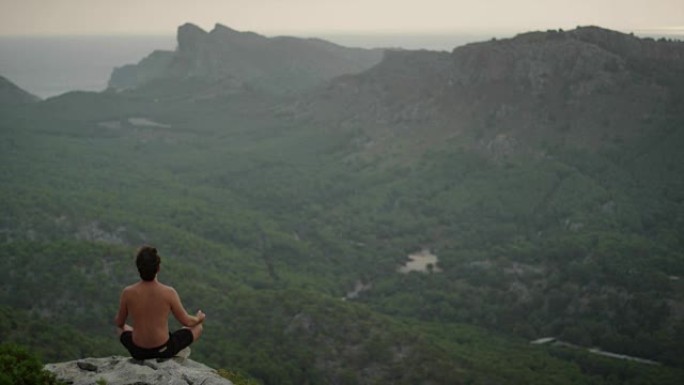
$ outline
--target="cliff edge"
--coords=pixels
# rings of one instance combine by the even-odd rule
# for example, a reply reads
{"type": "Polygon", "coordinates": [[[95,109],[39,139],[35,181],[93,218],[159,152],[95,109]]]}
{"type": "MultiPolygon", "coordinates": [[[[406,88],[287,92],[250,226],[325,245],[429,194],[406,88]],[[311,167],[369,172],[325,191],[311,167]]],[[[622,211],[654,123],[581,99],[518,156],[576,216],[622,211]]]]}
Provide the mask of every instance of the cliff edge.
{"type": "Polygon", "coordinates": [[[215,370],[193,360],[176,358],[159,362],[155,360],[137,361],[128,357],[113,356],[101,358],[87,358],[68,362],[47,364],[45,369],[55,374],[58,379],[73,385],[94,385],[98,383],[104,383],[108,385],[126,385],[130,384],[143,385],[190,385],[194,384],[213,385],[232,385],[232,382],[218,375],[215,370]]]}

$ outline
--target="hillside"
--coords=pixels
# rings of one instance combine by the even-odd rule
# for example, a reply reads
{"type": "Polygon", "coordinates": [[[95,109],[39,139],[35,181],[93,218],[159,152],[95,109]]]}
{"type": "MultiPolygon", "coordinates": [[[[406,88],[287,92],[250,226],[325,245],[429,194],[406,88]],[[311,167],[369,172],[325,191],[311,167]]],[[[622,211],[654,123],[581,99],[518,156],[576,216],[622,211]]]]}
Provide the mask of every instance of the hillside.
{"type": "Polygon", "coordinates": [[[428,278],[393,274],[390,265],[364,274],[361,279],[374,287],[361,297],[384,312],[426,319],[474,322],[532,337],[552,335],[585,346],[597,345],[611,350],[681,362],[671,340],[682,331],[681,239],[684,160],[676,148],[684,144],[681,88],[683,43],[643,39],[590,26],[567,32],[552,31],[523,34],[512,39],[472,44],[454,49],[452,53],[390,51],[379,65],[359,75],[338,78],[293,110],[295,120],[304,116],[323,128],[348,133],[355,152],[344,160],[358,172],[376,178],[350,199],[326,206],[326,212],[345,219],[350,211],[356,215],[346,237],[379,249],[390,243],[397,254],[429,249],[439,256],[440,273],[428,278]],[[374,229],[376,240],[353,228],[374,229]]]}
{"type": "MultiPolygon", "coordinates": [[[[136,279],[131,255],[140,243],[157,245],[164,257],[161,279],[177,288],[189,310],[201,307],[208,315],[205,341],[193,349],[193,358],[212,367],[243,370],[266,384],[308,383],[593,383],[681,383],[684,353],[684,197],[681,98],[681,43],[648,40],[591,27],[567,32],[539,32],[459,47],[450,52],[389,51],[378,65],[360,73],[344,75],[296,94],[276,95],[247,87],[231,93],[207,93],[206,83],[162,78],[129,91],[94,93],[75,92],[5,112],[0,117],[0,214],[0,302],[15,321],[0,323],[0,333],[37,350],[46,349],[31,336],[44,323],[86,330],[87,338],[73,340],[80,348],[42,352],[53,362],[123,351],[111,337],[111,322],[120,288],[136,279]],[[591,347],[657,361],[655,366],[606,358],[585,351],[591,347]],[[404,272],[410,257],[419,259],[432,254],[423,271],[404,272]],[[553,336],[570,346],[536,346],[528,341],[553,336]],[[177,87],[186,92],[182,98],[166,91],[177,87]],[[21,327],[30,316],[37,322],[21,327]]],[[[67,327],[57,341],[68,341],[73,330],[67,327]]]]}
{"type": "Polygon", "coordinates": [[[135,88],[161,86],[160,82],[183,82],[200,83],[209,89],[204,92],[218,93],[233,92],[252,88],[277,93],[285,93],[305,89],[343,74],[360,72],[374,65],[380,60],[382,51],[343,47],[320,39],[305,39],[290,37],[280,37],[268,38],[252,32],[240,32],[219,24],[209,33],[192,24],[184,24],[178,28],[177,39],[178,43],[176,51],[155,51],[136,65],[127,65],[114,70],[109,81],[109,88],[118,90],[135,88]]]}

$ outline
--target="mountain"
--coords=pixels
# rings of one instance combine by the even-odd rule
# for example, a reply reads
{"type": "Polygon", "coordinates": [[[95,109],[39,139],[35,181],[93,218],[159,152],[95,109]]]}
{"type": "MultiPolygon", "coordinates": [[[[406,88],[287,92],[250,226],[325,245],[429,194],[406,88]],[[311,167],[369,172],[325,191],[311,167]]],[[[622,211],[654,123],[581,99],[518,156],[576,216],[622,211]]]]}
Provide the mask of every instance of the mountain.
{"type": "MultiPolygon", "coordinates": [[[[375,144],[387,142],[377,139],[395,136],[429,142],[426,146],[456,137],[471,137],[482,143],[482,147],[517,151],[562,143],[594,148],[603,147],[617,141],[629,141],[682,115],[684,71],[681,64],[684,59],[684,43],[640,38],[596,27],[582,27],[572,31],[530,32],[508,39],[469,44],[455,49],[450,53],[411,51],[388,51],[380,64],[362,74],[339,77],[309,99],[309,113],[325,122],[334,122],[347,127],[368,127],[364,131],[375,144]]],[[[298,114],[306,114],[307,110],[300,102],[298,114]]]]}
{"type": "Polygon", "coordinates": [[[355,48],[347,48],[319,39],[305,39],[290,37],[280,37],[268,38],[252,32],[240,32],[219,24],[209,33],[192,24],[186,24],[179,27],[177,36],[178,44],[176,51],[155,51],[136,65],[127,65],[113,70],[108,87],[118,90],[139,87],[159,79],[179,81],[191,80],[209,83],[224,90],[237,90],[245,88],[255,88],[277,93],[283,93],[305,89],[344,74],[360,72],[376,64],[381,58],[381,51],[355,48]]]}
{"type": "Polygon", "coordinates": [[[33,103],[39,101],[40,99],[17,86],[5,77],[0,76],[0,107],[9,106],[14,106],[22,104],[33,103]]]}
{"type": "MultiPolygon", "coordinates": [[[[370,176],[356,197],[329,206],[325,214],[340,218],[352,211],[369,222],[355,218],[354,226],[370,229],[404,248],[438,250],[441,273],[424,280],[379,271],[363,275],[363,283],[375,287],[362,294],[362,299],[381,312],[430,320],[469,320],[532,337],[557,336],[581,346],[593,345],[682,365],[670,343],[674,336],[660,339],[658,330],[684,330],[680,277],[682,273],[681,235],[684,212],[684,158],[678,148],[684,147],[684,87],[684,43],[640,38],[596,27],[585,27],[570,31],[531,32],[507,39],[465,45],[449,53],[389,50],[380,64],[360,74],[340,77],[285,110],[294,118],[309,122],[327,131],[348,134],[348,144],[356,150],[341,159],[357,172],[370,176]],[[634,319],[626,314],[643,314],[634,319]]],[[[381,243],[350,229],[347,237],[379,249],[381,243]]]]}

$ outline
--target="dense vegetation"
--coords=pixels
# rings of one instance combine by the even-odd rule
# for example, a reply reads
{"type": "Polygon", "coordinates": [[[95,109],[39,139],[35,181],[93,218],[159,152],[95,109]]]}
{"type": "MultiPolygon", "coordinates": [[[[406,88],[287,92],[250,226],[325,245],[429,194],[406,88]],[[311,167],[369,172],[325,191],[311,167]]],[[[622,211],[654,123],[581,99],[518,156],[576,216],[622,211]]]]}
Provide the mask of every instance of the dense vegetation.
{"type": "Polygon", "coordinates": [[[560,384],[679,383],[684,376],[684,277],[684,156],[679,150],[684,142],[683,120],[676,116],[652,123],[639,135],[621,139],[609,137],[599,146],[585,147],[553,141],[498,157],[482,148],[477,132],[426,147],[398,135],[367,151],[360,143],[373,134],[368,127],[335,128],[291,111],[293,100],[250,91],[207,99],[176,97],[153,99],[150,95],[176,95],[163,87],[183,87],[178,84],[156,84],[132,93],[74,93],[32,105],[0,109],[0,242],[0,338],[33,347],[51,361],[124,352],[113,337],[112,319],[121,287],[137,279],[131,256],[138,244],[153,243],[163,254],[161,280],[177,288],[189,310],[201,308],[208,314],[205,340],[193,347],[193,357],[210,365],[248,374],[266,384],[325,383],[556,383],[560,384]],[[429,248],[440,260],[429,273],[397,273],[409,253],[429,248]],[[606,358],[583,351],[590,347],[659,361],[661,367],[606,358]],[[550,335],[580,348],[532,346],[526,341],[550,335]],[[360,282],[368,287],[356,299],[340,300],[360,282]]]}
{"type": "Polygon", "coordinates": [[[22,347],[3,343],[0,346],[0,384],[5,385],[61,385],[62,383],[57,380],[53,374],[43,369],[43,366],[38,358],[22,347]]]}

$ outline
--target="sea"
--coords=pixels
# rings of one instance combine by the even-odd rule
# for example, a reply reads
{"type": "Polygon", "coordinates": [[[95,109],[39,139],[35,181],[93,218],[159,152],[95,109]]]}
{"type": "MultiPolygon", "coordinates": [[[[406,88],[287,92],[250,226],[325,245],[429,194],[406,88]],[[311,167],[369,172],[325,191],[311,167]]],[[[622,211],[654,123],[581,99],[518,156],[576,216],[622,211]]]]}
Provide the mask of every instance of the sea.
{"type": "Polygon", "coordinates": [[[101,91],[105,89],[112,70],[116,67],[131,63],[136,63],[156,49],[174,49],[176,44],[174,36],[61,36],[57,37],[0,37],[0,74],[23,89],[42,98],[48,98],[74,90],[91,91],[101,91]]]}
{"type": "MultiPolygon", "coordinates": [[[[109,78],[114,68],[129,64],[136,63],[155,50],[174,50],[176,46],[175,36],[171,35],[125,36],[51,36],[29,37],[0,37],[0,74],[25,90],[43,99],[52,97],[71,91],[101,91],[106,89],[109,78]]],[[[315,37],[348,47],[420,49],[442,51],[450,51],[459,46],[473,42],[512,37],[515,33],[479,33],[426,34],[418,35],[396,34],[330,34],[297,37],[315,37]]],[[[680,41],[684,36],[679,36],[680,41]]]]}

